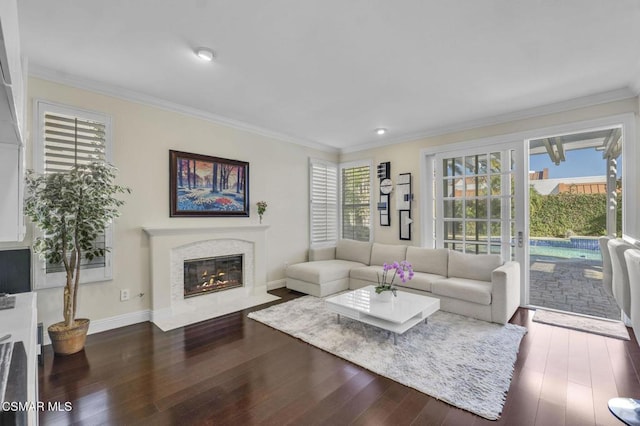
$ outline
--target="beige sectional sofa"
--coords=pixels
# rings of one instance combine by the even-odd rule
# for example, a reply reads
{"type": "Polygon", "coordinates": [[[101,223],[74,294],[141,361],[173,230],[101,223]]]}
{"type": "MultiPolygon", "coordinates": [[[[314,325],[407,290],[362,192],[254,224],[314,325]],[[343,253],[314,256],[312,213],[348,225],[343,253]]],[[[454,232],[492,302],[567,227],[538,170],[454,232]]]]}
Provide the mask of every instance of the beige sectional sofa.
{"type": "Polygon", "coordinates": [[[377,284],[377,277],[382,271],[382,263],[405,260],[412,264],[415,276],[406,283],[396,282],[398,288],[439,298],[442,310],[501,324],[507,323],[520,304],[520,271],[518,262],[510,261],[502,264],[499,255],[482,255],[464,254],[446,249],[433,249],[346,240],[339,240],[337,246],[309,250],[309,261],[289,266],[286,271],[287,288],[319,297],[323,297],[341,291],[377,284]]]}

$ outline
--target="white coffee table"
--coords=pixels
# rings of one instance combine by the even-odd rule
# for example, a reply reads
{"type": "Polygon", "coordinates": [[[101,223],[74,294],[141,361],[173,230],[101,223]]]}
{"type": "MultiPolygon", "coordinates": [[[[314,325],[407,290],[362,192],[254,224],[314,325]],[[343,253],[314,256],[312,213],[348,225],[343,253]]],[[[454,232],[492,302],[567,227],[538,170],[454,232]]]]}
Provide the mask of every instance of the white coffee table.
{"type": "Polygon", "coordinates": [[[397,297],[392,297],[390,301],[383,301],[375,292],[374,286],[368,286],[324,299],[330,311],[337,314],[338,323],[340,323],[340,315],[392,332],[394,337],[394,344],[397,344],[397,335],[402,334],[412,327],[423,321],[427,322],[427,318],[440,309],[440,299],[397,290],[397,297]]]}

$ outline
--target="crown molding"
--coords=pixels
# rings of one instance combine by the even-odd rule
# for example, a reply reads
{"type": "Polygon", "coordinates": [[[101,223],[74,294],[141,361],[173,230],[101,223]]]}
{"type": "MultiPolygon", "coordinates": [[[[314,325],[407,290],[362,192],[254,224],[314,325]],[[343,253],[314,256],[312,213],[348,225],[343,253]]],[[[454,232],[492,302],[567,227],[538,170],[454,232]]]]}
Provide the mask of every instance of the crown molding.
{"type": "Polygon", "coordinates": [[[629,87],[629,88],[636,96],[640,96],[640,72],[638,72],[638,76],[632,83],[629,87]]]}
{"type": "Polygon", "coordinates": [[[237,120],[228,118],[199,109],[176,103],[112,85],[58,71],[30,63],[29,68],[29,76],[113,97],[136,103],[154,107],[168,111],[174,112],[214,123],[249,132],[262,136],[310,148],[325,152],[338,153],[338,148],[312,141],[295,137],[237,120]]]}
{"type": "Polygon", "coordinates": [[[635,85],[559,102],[502,114],[430,129],[424,132],[402,135],[396,138],[383,141],[369,142],[341,149],[341,154],[345,154],[393,145],[406,142],[479,128],[506,123],[519,120],[531,118],[583,108],[605,103],[637,97],[640,90],[635,90],[634,86],[640,87],[640,77],[635,85]]]}

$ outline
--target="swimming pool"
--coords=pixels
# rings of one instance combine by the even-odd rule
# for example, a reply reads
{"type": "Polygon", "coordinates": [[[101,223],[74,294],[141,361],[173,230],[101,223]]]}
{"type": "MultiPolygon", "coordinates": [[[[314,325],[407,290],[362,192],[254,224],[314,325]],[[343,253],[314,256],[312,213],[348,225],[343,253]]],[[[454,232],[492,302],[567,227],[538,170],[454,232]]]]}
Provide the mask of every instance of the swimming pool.
{"type": "Polygon", "coordinates": [[[602,260],[600,252],[597,238],[583,238],[555,239],[534,238],[530,239],[529,248],[529,252],[530,256],[547,256],[567,259],[602,260]]]}

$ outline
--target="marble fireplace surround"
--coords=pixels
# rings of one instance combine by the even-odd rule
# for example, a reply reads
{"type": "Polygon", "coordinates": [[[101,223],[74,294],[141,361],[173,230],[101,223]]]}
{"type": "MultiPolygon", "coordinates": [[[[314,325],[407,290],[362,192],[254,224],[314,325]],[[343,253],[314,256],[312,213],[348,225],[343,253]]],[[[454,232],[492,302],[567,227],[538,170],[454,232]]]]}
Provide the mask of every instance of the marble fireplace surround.
{"type": "Polygon", "coordinates": [[[279,299],[267,293],[266,244],[266,232],[269,225],[246,225],[248,226],[194,227],[143,227],[144,232],[148,235],[150,244],[151,284],[151,321],[164,331],[224,315],[279,299]],[[245,282],[243,287],[188,298],[184,298],[183,260],[226,255],[244,254],[243,272],[245,282]]]}

